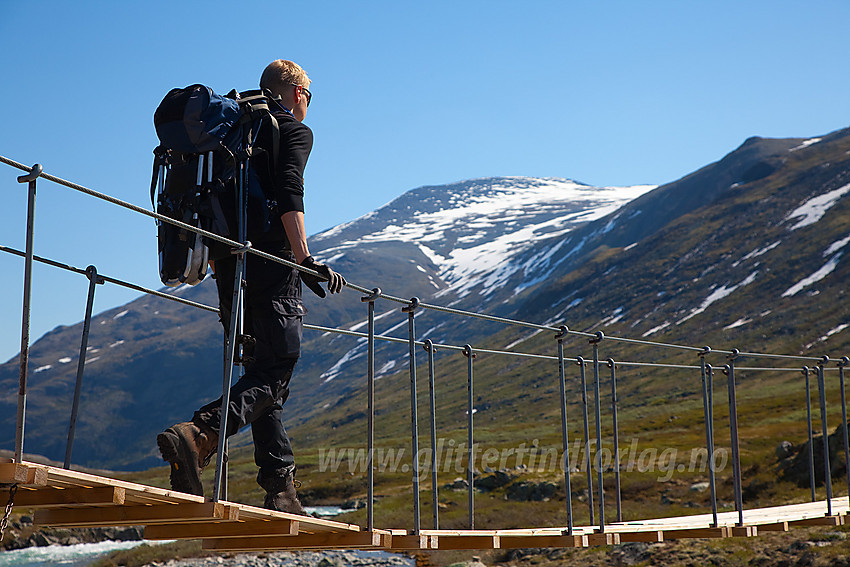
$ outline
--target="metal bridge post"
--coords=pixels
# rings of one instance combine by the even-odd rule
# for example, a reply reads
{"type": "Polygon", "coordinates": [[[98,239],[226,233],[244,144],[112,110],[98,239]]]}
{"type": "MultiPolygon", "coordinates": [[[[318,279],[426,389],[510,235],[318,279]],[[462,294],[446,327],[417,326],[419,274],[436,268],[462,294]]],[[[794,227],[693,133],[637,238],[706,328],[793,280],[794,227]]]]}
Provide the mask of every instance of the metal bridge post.
{"type": "Polygon", "coordinates": [[[414,535],[419,535],[420,531],[419,465],[418,444],[418,409],[415,352],[415,328],[414,323],[415,311],[419,304],[419,297],[412,297],[409,305],[402,308],[402,312],[408,313],[409,348],[410,382],[411,424],[412,443],[413,481],[414,535]]]}
{"type": "Polygon", "coordinates": [[[80,400],[86,357],[96,285],[103,284],[105,280],[98,276],[96,267],[91,265],[86,268],[86,275],[89,279],[89,283],[86,308],[83,326],[79,359],[69,427],[64,463],[64,469],[70,469],[71,460],[80,400]]]}
{"type": "Polygon", "coordinates": [[[602,331],[598,331],[594,338],[588,339],[593,347],[593,361],[595,396],[595,412],[596,416],[595,425],[597,442],[595,464],[597,471],[597,482],[599,493],[599,531],[604,532],[605,519],[604,510],[603,471],[601,465],[602,437],[601,430],[601,402],[600,387],[599,364],[599,343],[604,339],[604,335],[602,331]]]}
{"type": "Polygon", "coordinates": [[[27,376],[29,349],[29,338],[30,328],[33,251],[33,240],[36,190],[36,181],[44,169],[40,164],[34,164],[31,169],[30,173],[17,177],[18,183],[28,183],[28,200],[26,234],[26,247],[23,298],[21,344],[19,367],[19,386],[17,414],[15,454],[15,461],[20,464],[23,459],[23,450],[26,406],[27,376]]]}
{"type": "Polygon", "coordinates": [[[556,335],[559,364],[559,382],[560,398],[561,420],[561,429],[563,445],[563,458],[565,482],[565,491],[567,519],[567,530],[566,535],[572,535],[573,529],[573,523],[571,499],[571,484],[570,479],[571,467],[569,459],[569,445],[568,430],[565,365],[563,346],[563,341],[568,332],[567,326],[560,326],[560,332],[556,335]]]}
{"type": "Polygon", "coordinates": [[[738,427],[736,389],[734,370],[734,363],[739,353],[739,349],[733,349],[732,353],[728,358],[730,363],[725,366],[724,372],[727,374],[728,397],[730,418],[730,426],[732,450],[733,468],[733,475],[735,502],[736,509],[738,513],[738,519],[737,526],[743,526],[743,520],[742,483],[741,472],[738,427]]]}
{"type": "MultiPolygon", "coordinates": [[[[228,488],[228,472],[229,470],[227,457],[228,446],[225,444],[225,458],[223,461],[223,472],[221,476],[221,490],[220,492],[222,499],[227,500],[228,488]]],[[[228,343],[229,333],[223,333],[222,352],[223,353],[222,368],[223,373],[222,378],[223,382],[226,378],[229,364],[228,361],[228,343]]]]}
{"type": "Polygon", "coordinates": [[[710,367],[705,360],[705,355],[711,352],[710,347],[706,346],[701,353],[699,353],[701,368],[701,382],[704,411],[706,442],[706,446],[708,457],[709,479],[712,509],[712,527],[717,527],[718,523],[717,514],[714,453],[713,424],[711,407],[709,379],[710,367]]]}
{"type": "Polygon", "coordinates": [[[234,252],[237,256],[231,304],[231,313],[229,331],[229,335],[226,346],[226,360],[222,386],[222,400],[220,414],[219,432],[213,494],[212,501],[217,502],[225,497],[224,488],[226,472],[225,465],[225,455],[227,440],[227,427],[230,399],[230,390],[232,382],[233,371],[237,353],[236,351],[238,339],[239,313],[243,308],[244,291],[243,287],[245,267],[245,253],[250,246],[248,242],[244,247],[234,252]]]}
{"type": "Polygon", "coordinates": [[[808,366],[802,368],[802,373],[805,377],[806,397],[807,420],[808,442],[809,472],[811,496],[812,502],[816,502],[816,488],[814,460],[813,435],[810,386],[810,370],[808,366]]]}
{"type": "Polygon", "coordinates": [[[615,480],[616,493],[617,515],[617,521],[622,523],[622,509],[621,494],[620,471],[619,439],[618,426],[618,403],[616,385],[616,362],[610,357],[607,362],[611,372],[612,402],[614,454],[615,480]]]}
{"type": "Polygon", "coordinates": [[[850,358],[844,356],[838,363],[840,383],[840,389],[842,409],[842,422],[844,442],[845,462],[845,466],[847,474],[848,494],[848,499],[850,502],[850,440],[848,440],[848,431],[845,390],[844,368],[850,363],[850,358]]]}
{"type": "Polygon", "coordinates": [[[375,347],[375,331],[374,322],[375,300],[381,296],[381,288],[374,288],[369,296],[361,297],[361,302],[368,302],[368,327],[367,350],[367,531],[373,531],[374,527],[373,517],[374,507],[374,468],[373,464],[374,450],[374,419],[375,415],[374,394],[374,369],[375,347]]]}
{"type": "Polygon", "coordinates": [[[832,516],[832,503],[831,501],[833,496],[831,478],[831,471],[829,455],[828,430],[827,422],[824,371],[824,365],[829,361],[828,357],[824,356],[822,360],[818,362],[817,369],[817,373],[823,439],[824,463],[824,468],[825,482],[827,494],[827,516],[832,516]]]}
{"type": "Polygon", "coordinates": [[[474,404],[473,391],[473,362],[476,356],[471,346],[468,344],[464,346],[463,353],[467,358],[468,362],[467,366],[468,372],[468,402],[467,406],[468,420],[468,493],[469,529],[474,529],[474,446],[473,423],[474,404]]]}
{"type": "Polygon", "coordinates": [[[432,504],[433,510],[432,514],[433,524],[433,529],[439,529],[439,516],[438,512],[439,508],[438,489],[438,469],[436,427],[435,381],[434,353],[437,349],[429,338],[424,341],[423,347],[428,354],[429,382],[430,435],[431,439],[431,458],[432,480],[432,504]]]}
{"type": "Polygon", "coordinates": [[[580,375],[583,415],[583,421],[585,448],[585,464],[586,468],[589,515],[589,524],[594,524],[594,519],[595,509],[594,504],[592,476],[592,466],[590,454],[589,422],[588,413],[585,361],[581,356],[577,356],[576,361],[580,369],[580,375]]]}
{"type": "Polygon", "coordinates": [[[226,497],[224,490],[226,482],[224,478],[227,474],[225,462],[225,456],[227,444],[227,425],[234,363],[237,359],[237,347],[240,351],[238,359],[245,361],[241,348],[240,325],[243,320],[245,270],[246,254],[251,245],[246,236],[247,226],[247,212],[246,201],[247,181],[246,177],[247,163],[241,163],[237,185],[237,210],[240,216],[237,223],[238,233],[238,241],[243,245],[230,251],[236,255],[236,265],[232,292],[229,334],[226,352],[227,359],[223,379],[218,443],[212,502],[217,502],[226,497]]]}

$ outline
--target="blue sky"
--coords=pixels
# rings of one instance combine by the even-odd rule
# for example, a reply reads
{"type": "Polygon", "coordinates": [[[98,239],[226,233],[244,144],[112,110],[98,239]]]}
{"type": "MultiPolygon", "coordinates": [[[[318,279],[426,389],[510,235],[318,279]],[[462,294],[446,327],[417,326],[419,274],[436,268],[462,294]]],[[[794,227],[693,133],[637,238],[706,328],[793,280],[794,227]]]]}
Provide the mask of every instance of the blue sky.
{"type": "MultiPolygon", "coordinates": [[[[0,132],[0,155],[26,164],[41,163],[47,172],[146,207],[155,135],[151,115],[170,88],[201,82],[218,91],[254,89],[264,65],[279,56],[299,62],[311,76],[314,98],[305,122],[315,131],[315,145],[306,173],[307,232],[315,233],[372,211],[411,188],[485,176],[516,175],[565,177],[596,185],[660,184],[676,179],[723,156],[751,136],[808,138],[844,127],[850,122],[847,26],[850,21],[850,3],[843,1],[640,1],[571,2],[567,1],[291,2],[246,5],[224,2],[124,2],[0,0],[0,65],[4,110],[0,132]]],[[[35,253],[84,268],[94,263],[101,273],[158,288],[154,221],[40,180],[36,218],[35,253]]],[[[86,279],[38,266],[34,276],[32,337],[61,324],[73,324],[84,316],[86,279]]],[[[5,324],[0,331],[0,360],[19,352],[23,261],[0,253],[0,303],[5,324]]],[[[24,248],[26,191],[15,179],[20,172],[1,164],[0,245],[24,248]]],[[[129,301],[136,295],[112,286],[98,287],[95,313],[129,301]]]]}

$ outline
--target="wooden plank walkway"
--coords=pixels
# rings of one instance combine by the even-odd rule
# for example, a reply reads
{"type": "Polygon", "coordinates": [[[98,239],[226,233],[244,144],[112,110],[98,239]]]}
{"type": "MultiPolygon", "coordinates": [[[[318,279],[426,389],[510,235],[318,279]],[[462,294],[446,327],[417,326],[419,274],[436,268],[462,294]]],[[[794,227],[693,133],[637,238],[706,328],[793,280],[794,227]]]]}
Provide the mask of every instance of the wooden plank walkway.
{"type": "Polygon", "coordinates": [[[33,519],[36,526],[71,527],[144,526],[144,537],[151,540],[202,539],[204,548],[219,551],[260,551],[298,549],[316,549],[451,550],[544,547],[582,547],[642,541],[651,542],[687,538],[753,537],[763,532],[784,531],[796,526],[843,525],[850,511],[847,497],[832,499],[832,515],[826,515],[827,501],[745,510],[743,525],[737,525],[738,512],[719,513],[717,526],[713,526],[711,514],[606,524],[604,534],[595,526],[575,527],[572,534],[558,527],[499,530],[421,530],[419,535],[407,530],[381,529],[370,531],[357,525],[273,511],[231,502],[210,502],[201,497],[34,463],[17,463],[0,459],[0,486],[19,485],[14,501],[15,507],[35,509],[33,519]]]}

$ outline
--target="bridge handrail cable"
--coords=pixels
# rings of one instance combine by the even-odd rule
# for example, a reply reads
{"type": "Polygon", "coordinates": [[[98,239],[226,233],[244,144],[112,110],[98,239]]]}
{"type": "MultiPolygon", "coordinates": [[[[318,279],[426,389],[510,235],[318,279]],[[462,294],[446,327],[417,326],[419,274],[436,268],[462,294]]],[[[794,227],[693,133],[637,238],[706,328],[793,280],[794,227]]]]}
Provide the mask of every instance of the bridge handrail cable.
{"type": "MultiPolygon", "coordinates": [[[[240,243],[149,210],[142,207],[52,175],[42,171],[39,176],[47,180],[135,212],[198,234],[227,245],[235,249],[244,247],[240,243]]],[[[419,307],[445,313],[471,317],[509,325],[525,327],[543,331],[560,332],[561,328],[452,308],[433,304],[420,303],[419,307]]],[[[671,348],[694,352],[703,351],[703,347],[699,347],[605,335],[606,340],[664,348],[671,348]]],[[[267,260],[276,262],[319,277],[319,273],[269,253],[250,247],[246,251],[267,260]]],[[[742,352],[738,355],[759,358],[781,358],[805,361],[822,361],[825,357],[811,357],[795,355],[783,355],[767,353],[742,352]]],[[[10,166],[31,173],[32,168],[0,155],[0,161],[10,166]]],[[[377,297],[402,304],[409,304],[410,300],[379,292],[377,297]]],[[[374,289],[347,282],[345,286],[365,294],[371,294],[374,289]]],[[[567,334],[591,338],[596,334],[568,329],[567,334]]],[[[730,355],[737,351],[712,349],[711,353],[730,355]]],[[[841,359],[827,357],[828,362],[840,362],[841,359]]]]}

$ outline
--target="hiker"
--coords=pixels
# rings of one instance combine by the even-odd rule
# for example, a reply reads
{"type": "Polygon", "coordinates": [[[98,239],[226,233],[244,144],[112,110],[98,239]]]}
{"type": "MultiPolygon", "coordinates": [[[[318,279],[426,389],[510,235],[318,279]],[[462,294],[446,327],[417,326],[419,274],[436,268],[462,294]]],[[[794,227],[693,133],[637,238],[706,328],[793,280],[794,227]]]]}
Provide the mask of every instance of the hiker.
{"type": "MultiPolygon", "coordinates": [[[[323,275],[322,279],[252,254],[246,254],[244,332],[256,340],[251,358],[244,362],[245,373],[231,388],[226,435],[233,435],[243,426],[250,424],[255,448],[255,462],[259,468],[257,482],[266,492],[264,506],[269,509],[305,515],[294,486],[295,463],[291,445],[282,422],[282,407],[289,394],[289,383],[300,352],[304,309],[301,297],[301,281],[322,298],[326,293],[318,282],[326,280],[329,293],[338,293],[345,285],[345,279],[325,265],[314,261],[308,249],[304,222],[303,189],[303,172],[313,144],[312,130],[303,124],[311,99],[310,80],[304,70],[293,61],[275,60],[265,68],[259,86],[271,96],[270,109],[279,126],[279,149],[275,169],[271,171],[269,156],[263,151],[251,159],[264,190],[276,204],[279,219],[253,247],[307,267],[323,275]]],[[[173,425],[157,436],[157,442],[163,459],[171,464],[171,489],[203,496],[200,474],[218,448],[221,402],[220,398],[197,409],[191,421],[173,425]]],[[[218,290],[222,323],[228,333],[237,256],[230,255],[211,262],[218,290]]],[[[271,153],[272,144],[260,130],[258,146],[271,153]]]]}

